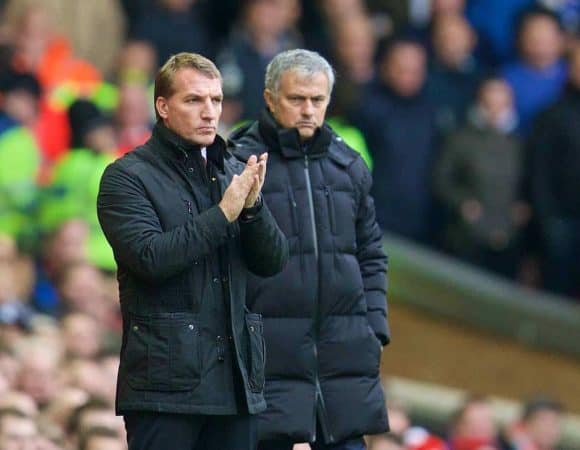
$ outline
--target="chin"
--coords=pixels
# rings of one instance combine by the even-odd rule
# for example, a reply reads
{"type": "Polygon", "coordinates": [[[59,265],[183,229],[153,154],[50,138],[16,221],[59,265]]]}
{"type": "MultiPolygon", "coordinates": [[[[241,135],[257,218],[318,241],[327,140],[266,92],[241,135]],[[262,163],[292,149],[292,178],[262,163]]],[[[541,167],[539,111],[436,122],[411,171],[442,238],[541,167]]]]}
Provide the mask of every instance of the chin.
{"type": "Polygon", "coordinates": [[[212,135],[196,135],[192,137],[191,141],[199,145],[203,146],[207,146],[211,145],[215,141],[216,135],[214,134],[212,135]]]}

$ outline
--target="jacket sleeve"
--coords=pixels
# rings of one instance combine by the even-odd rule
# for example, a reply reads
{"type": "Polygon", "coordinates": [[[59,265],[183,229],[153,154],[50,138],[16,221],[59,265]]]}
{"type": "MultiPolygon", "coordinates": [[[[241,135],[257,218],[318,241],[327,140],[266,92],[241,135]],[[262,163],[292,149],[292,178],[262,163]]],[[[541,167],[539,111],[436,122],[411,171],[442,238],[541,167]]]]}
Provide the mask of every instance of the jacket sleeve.
{"type": "Polygon", "coordinates": [[[387,283],[387,257],[383,251],[382,242],[383,234],[376,220],[374,202],[370,192],[372,182],[371,175],[361,159],[357,159],[356,165],[359,165],[362,175],[359,180],[359,199],[358,212],[356,220],[356,229],[357,257],[363,281],[367,308],[367,319],[377,338],[386,346],[390,341],[390,333],[388,323],[388,309],[386,293],[387,283]]]}
{"type": "Polygon", "coordinates": [[[146,193],[142,183],[117,164],[111,164],[106,170],[101,180],[97,203],[98,218],[105,235],[113,249],[118,264],[124,265],[138,276],[153,282],[166,279],[186,269],[196,259],[209,254],[233,236],[225,216],[219,207],[215,206],[192,218],[186,223],[169,231],[163,231],[156,212],[146,193]]]}
{"type": "Polygon", "coordinates": [[[285,236],[278,226],[274,218],[263,199],[262,205],[257,213],[248,219],[239,219],[242,253],[249,270],[256,275],[264,277],[272,276],[282,271],[286,264],[289,257],[289,252],[287,240],[285,236]]]}

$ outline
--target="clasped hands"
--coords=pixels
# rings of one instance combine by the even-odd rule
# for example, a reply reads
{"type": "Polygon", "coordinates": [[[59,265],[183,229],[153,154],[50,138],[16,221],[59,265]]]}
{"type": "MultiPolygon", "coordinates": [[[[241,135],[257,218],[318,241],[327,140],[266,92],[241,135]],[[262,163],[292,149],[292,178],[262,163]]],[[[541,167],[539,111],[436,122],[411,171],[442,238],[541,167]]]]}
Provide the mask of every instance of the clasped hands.
{"type": "Polygon", "coordinates": [[[262,153],[258,158],[254,155],[250,156],[242,173],[238,175],[234,175],[229,185],[225,191],[219,206],[229,222],[236,221],[243,209],[252,207],[256,202],[261,191],[265,179],[268,155],[267,153],[262,153]]]}

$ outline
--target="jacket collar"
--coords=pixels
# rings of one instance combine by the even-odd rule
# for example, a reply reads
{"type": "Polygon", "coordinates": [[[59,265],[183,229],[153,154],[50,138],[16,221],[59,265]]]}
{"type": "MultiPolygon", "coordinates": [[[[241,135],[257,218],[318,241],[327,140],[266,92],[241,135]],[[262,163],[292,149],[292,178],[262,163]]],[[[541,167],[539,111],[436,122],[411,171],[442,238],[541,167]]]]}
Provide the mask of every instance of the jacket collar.
{"type": "Polygon", "coordinates": [[[285,157],[290,159],[295,158],[302,158],[306,153],[312,158],[318,158],[323,156],[327,153],[332,137],[332,133],[326,124],[318,129],[312,139],[304,143],[300,141],[298,130],[295,128],[282,128],[275,120],[269,110],[265,109],[262,113],[258,123],[260,133],[269,151],[278,151],[285,157]]]}
{"type": "MultiPolygon", "coordinates": [[[[166,127],[163,123],[157,122],[152,132],[153,136],[163,144],[162,147],[166,155],[172,158],[183,162],[189,154],[201,158],[201,148],[199,144],[195,144],[185,139],[166,127]]],[[[208,160],[213,162],[220,171],[224,172],[224,160],[226,157],[226,142],[217,134],[214,142],[206,148],[206,153],[208,160]]]]}

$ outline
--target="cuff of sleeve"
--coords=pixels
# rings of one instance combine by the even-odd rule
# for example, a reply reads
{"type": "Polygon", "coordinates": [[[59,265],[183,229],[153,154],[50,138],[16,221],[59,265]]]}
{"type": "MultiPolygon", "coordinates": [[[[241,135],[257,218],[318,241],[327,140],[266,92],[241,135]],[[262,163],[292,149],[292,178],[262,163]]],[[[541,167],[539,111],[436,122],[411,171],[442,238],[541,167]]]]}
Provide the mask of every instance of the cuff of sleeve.
{"type": "Polygon", "coordinates": [[[228,232],[230,223],[224,213],[218,205],[217,205],[205,211],[208,228],[211,233],[215,235],[216,238],[225,238],[228,236],[228,232]]]}
{"type": "Polygon", "coordinates": [[[242,222],[246,222],[250,221],[255,218],[256,215],[262,210],[263,204],[262,195],[260,194],[257,199],[256,202],[252,207],[243,209],[240,215],[240,219],[242,222]]]}
{"type": "Polygon", "coordinates": [[[374,332],[376,336],[381,342],[383,346],[388,345],[390,341],[390,333],[387,319],[384,315],[382,311],[371,311],[367,313],[367,320],[371,328],[374,332]]]}

